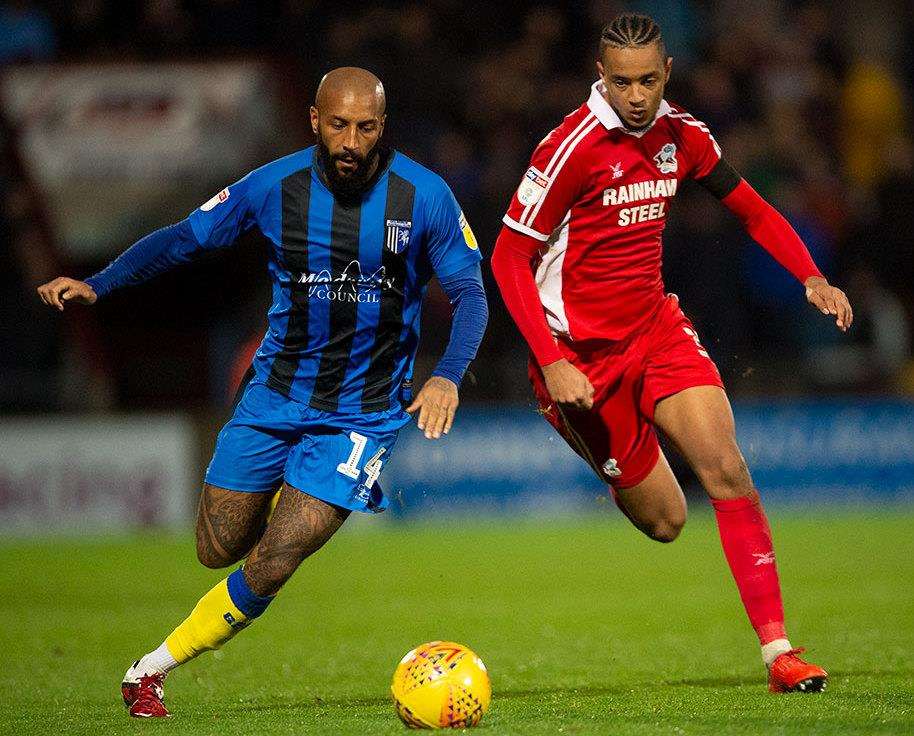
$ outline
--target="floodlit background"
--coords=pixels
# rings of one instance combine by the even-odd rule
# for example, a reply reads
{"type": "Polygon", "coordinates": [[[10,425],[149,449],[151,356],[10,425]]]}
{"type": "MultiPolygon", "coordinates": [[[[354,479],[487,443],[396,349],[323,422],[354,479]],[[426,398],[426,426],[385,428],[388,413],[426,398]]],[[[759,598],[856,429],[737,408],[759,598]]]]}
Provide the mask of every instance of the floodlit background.
{"type": "MultiPolygon", "coordinates": [[[[63,316],[40,304],[34,286],[60,273],[85,278],[151,229],[176,221],[250,169],[312,142],[306,113],[321,74],[340,64],[362,65],[376,72],[388,87],[390,143],[445,176],[489,254],[505,207],[536,142],[585,99],[594,76],[595,45],[601,25],[623,8],[650,11],[661,24],[675,67],[667,96],[708,123],[733,165],[790,219],[831,281],[850,293],[857,321],[847,336],[806,305],[801,288],[743,233],[734,218],[700,188],[683,189],[665,236],[665,275],[720,367],[735,402],[742,445],[763,494],[795,502],[848,500],[880,504],[912,497],[914,462],[914,363],[911,356],[914,309],[914,148],[910,108],[914,71],[914,9],[906,2],[822,2],[470,3],[442,0],[421,3],[253,2],[234,0],[39,3],[19,0],[0,3],[0,233],[0,336],[0,529],[21,532],[77,525],[81,528],[185,522],[217,429],[226,418],[236,384],[264,330],[269,295],[262,241],[252,233],[231,249],[85,308],[72,305],[63,316]]],[[[427,443],[408,427],[384,480],[398,514],[458,508],[603,508],[603,489],[535,414],[525,374],[525,350],[485,268],[492,313],[488,336],[464,386],[456,431],[445,443],[427,443]]],[[[425,306],[426,335],[416,377],[424,379],[443,347],[450,307],[436,288],[425,306]]]]}

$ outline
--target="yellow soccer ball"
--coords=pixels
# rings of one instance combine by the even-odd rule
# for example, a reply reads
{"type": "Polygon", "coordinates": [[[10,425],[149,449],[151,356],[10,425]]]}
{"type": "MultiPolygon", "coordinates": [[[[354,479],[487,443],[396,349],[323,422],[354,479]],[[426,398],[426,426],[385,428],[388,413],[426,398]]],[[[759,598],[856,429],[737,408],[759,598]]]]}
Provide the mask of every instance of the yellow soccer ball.
{"type": "Polygon", "coordinates": [[[491,698],[491,686],[487,670],[481,659],[471,650],[460,644],[444,641],[433,641],[413,649],[402,658],[394,674],[391,689],[397,712],[402,721],[411,728],[463,728],[477,725],[488,708],[491,698]]]}

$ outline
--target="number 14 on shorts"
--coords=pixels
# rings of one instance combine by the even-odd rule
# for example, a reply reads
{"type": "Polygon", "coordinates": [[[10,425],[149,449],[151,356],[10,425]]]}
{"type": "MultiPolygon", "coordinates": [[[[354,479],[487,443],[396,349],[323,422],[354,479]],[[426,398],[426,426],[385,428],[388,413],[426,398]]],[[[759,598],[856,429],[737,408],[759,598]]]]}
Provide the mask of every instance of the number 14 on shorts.
{"type": "MultiPolygon", "coordinates": [[[[349,437],[354,445],[346,462],[338,464],[337,471],[350,478],[358,480],[361,474],[359,464],[368,442],[368,437],[351,430],[349,437]]],[[[381,458],[387,450],[381,446],[363,466],[366,477],[363,485],[366,490],[370,490],[378,478],[382,469],[382,463],[381,458]]]]}

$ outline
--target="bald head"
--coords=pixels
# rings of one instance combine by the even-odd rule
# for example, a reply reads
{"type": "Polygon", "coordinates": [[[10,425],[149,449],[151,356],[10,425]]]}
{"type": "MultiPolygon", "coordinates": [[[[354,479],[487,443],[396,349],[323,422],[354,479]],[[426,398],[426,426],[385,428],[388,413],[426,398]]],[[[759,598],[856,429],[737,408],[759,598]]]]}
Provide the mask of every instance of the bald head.
{"type": "Polygon", "coordinates": [[[386,108],[386,95],[381,81],[372,73],[364,69],[356,67],[340,67],[329,72],[321,80],[316,91],[315,104],[320,112],[326,114],[338,106],[370,106],[377,117],[383,116],[386,108]]]}

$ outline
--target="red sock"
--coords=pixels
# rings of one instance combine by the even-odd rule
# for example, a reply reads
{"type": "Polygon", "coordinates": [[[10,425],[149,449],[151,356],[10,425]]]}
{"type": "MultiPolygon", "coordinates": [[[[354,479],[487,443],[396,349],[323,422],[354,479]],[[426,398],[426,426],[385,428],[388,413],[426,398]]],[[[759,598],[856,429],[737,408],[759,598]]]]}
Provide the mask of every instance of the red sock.
{"type": "Polygon", "coordinates": [[[782,600],[769,525],[757,492],[750,496],[723,500],[712,500],[723,549],[750,621],[757,634],[762,645],[776,639],[786,638],[782,600]]]}

